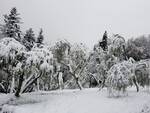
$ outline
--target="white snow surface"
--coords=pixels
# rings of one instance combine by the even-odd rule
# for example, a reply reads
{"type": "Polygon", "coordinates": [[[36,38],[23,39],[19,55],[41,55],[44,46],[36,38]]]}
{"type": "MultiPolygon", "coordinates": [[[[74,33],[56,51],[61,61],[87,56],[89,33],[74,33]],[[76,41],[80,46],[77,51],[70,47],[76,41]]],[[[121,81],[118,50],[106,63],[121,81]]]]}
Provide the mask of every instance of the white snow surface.
{"type": "MultiPolygon", "coordinates": [[[[5,111],[14,111],[10,113],[149,113],[150,109],[150,95],[149,93],[145,91],[141,91],[137,93],[135,88],[129,89],[128,94],[128,96],[117,98],[109,98],[106,89],[104,89],[100,91],[96,88],[92,88],[94,89],[85,89],[81,91],[77,90],[60,90],[48,92],[40,92],[24,94],[18,99],[17,99],[13,102],[9,102],[12,104],[7,104],[3,106],[3,111],[2,113],[5,111]]],[[[0,103],[4,102],[5,99],[7,99],[13,95],[4,95],[0,94],[0,103]]],[[[15,99],[15,97],[12,98],[15,99]]]]}

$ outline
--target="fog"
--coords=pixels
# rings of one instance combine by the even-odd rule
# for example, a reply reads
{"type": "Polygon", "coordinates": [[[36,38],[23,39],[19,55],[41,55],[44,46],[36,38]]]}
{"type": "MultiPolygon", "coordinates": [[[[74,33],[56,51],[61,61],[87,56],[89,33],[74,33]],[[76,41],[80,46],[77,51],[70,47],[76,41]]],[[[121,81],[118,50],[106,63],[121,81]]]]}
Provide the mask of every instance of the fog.
{"type": "Polygon", "coordinates": [[[0,0],[0,22],[2,22],[2,15],[8,13],[12,7],[17,7],[18,11],[21,15],[22,20],[23,24],[21,25],[22,30],[24,31],[29,28],[33,28],[36,34],[37,34],[40,28],[43,28],[45,37],[47,42],[53,42],[59,39],[64,38],[72,42],[81,42],[87,44],[91,48],[95,42],[101,38],[105,30],[107,30],[109,34],[115,33],[119,33],[127,39],[131,37],[135,37],[139,35],[146,34],[150,34],[150,17],[149,13],[150,9],[150,0],[0,0]]]}

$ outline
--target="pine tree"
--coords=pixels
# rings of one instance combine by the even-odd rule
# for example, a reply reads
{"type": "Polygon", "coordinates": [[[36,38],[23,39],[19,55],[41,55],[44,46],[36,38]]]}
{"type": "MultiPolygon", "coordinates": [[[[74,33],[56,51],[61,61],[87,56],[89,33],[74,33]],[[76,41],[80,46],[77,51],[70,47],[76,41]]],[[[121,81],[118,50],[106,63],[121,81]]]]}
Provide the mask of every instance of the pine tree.
{"type": "Polygon", "coordinates": [[[107,41],[107,31],[104,32],[106,33],[104,33],[102,41],[108,42],[107,41]]]}
{"type": "Polygon", "coordinates": [[[38,46],[41,46],[39,45],[43,44],[44,37],[43,34],[43,30],[41,28],[38,36],[37,39],[38,46]]]}
{"type": "Polygon", "coordinates": [[[31,49],[33,46],[35,42],[35,35],[33,30],[32,29],[31,27],[29,30],[27,30],[25,35],[23,41],[24,46],[29,50],[31,50],[31,49]]]}
{"type": "Polygon", "coordinates": [[[105,52],[108,48],[107,41],[108,38],[107,35],[107,31],[106,30],[103,36],[102,41],[101,43],[100,41],[100,45],[105,52]]]}
{"type": "Polygon", "coordinates": [[[17,13],[17,9],[15,7],[13,8],[12,8],[9,15],[5,14],[4,17],[4,23],[6,24],[2,25],[1,24],[1,29],[0,29],[2,33],[5,37],[8,37],[13,38],[19,41],[20,41],[21,36],[20,38],[21,31],[20,30],[20,25],[18,24],[22,23],[20,21],[21,18],[18,16],[21,14],[17,13]]]}

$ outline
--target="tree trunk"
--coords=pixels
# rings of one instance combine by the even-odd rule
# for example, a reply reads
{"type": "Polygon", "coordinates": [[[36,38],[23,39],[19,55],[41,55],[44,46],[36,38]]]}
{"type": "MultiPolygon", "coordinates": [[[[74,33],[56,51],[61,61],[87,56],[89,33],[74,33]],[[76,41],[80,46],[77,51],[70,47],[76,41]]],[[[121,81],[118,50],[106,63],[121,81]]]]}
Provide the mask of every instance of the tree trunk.
{"type": "Polygon", "coordinates": [[[58,79],[59,89],[63,89],[63,83],[62,72],[59,72],[58,75],[58,79]]]}
{"type": "Polygon", "coordinates": [[[136,81],[136,78],[134,76],[133,81],[134,85],[135,84],[137,91],[138,93],[139,91],[139,87],[136,81]]]}
{"type": "Polygon", "coordinates": [[[20,75],[19,80],[19,84],[17,90],[15,94],[16,97],[20,97],[20,93],[23,82],[24,78],[23,80],[24,72],[20,75]]]}
{"type": "Polygon", "coordinates": [[[22,90],[22,93],[25,93],[30,86],[34,84],[37,80],[37,79],[41,77],[44,73],[41,72],[40,75],[35,78],[30,82],[28,83],[26,87],[22,90]]]}
{"type": "MultiPolygon", "coordinates": [[[[83,88],[79,80],[79,76],[77,76],[81,74],[84,68],[83,66],[79,74],[77,75],[78,74],[75,74],[78,67],[77,65],[77,69],[76,67],[75,71],[73,71],[70,65],[66,65],[65,63],[60,63],[62,64],[68,67],[69,67],[70,71],[69,73],[74,77],[77,84],[80,90],[84,89],[83,88]]],[[[84,66],[86,66],[85,64],[84,66]]]]}
{"type": "Polygon", "coordinates": [[[73,76],[75,79],[78,86],[81,91],[83,88],[79,80],[79,79],[78,75],[74,74],[73,75],[73,76]]]}
{"type": "Polygon", "coordinates": [[[37,79],[37,91],[41,90],[40,89],[39,84],[39,79],[37,79]]]}
{"type": "Polygon", "coordinates": [[[13,93],[14,92],[15,82],[15,78],[13,74],[12,76],[12,80],[11,84],[10,93],[13,93]]]}

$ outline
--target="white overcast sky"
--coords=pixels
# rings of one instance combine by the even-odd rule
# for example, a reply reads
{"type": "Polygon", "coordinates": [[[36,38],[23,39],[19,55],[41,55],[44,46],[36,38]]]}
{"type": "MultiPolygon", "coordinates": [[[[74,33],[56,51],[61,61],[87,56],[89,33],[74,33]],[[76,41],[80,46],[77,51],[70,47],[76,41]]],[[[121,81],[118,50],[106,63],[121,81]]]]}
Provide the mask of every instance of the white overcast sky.
{"type": "Polygon", "coordinates": [[[13,6],[17,7],[18,11],[21,15],[23,23],[22,26],[23,31],[31,27],[34,29],[37,35],[39,28],[43,28],[46,40],[49,41],[55,41],[58,39],[65,38],[72,42],[81,42],[86,43],[91,48],[95,42],[101,38],[106,29],[109,33],[118,33],[127,38],[133,37],[144,34],[150,34],[150,0],[0,0],[0,19],[2,22],[2,15],[7,13],[13,6]]]}

